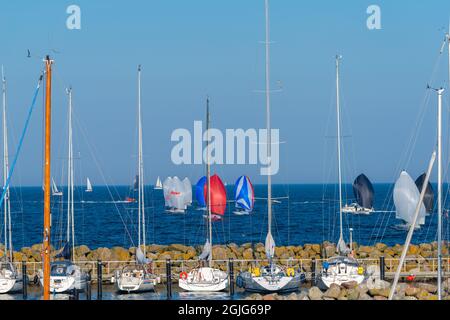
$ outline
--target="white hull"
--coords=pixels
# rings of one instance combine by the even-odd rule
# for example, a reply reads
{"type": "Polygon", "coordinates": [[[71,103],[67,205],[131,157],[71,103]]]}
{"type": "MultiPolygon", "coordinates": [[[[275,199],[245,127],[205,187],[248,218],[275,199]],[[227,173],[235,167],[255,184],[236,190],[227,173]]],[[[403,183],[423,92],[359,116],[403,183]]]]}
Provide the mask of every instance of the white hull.
{"type": "Polygon", "coordinates": [[[329,288],[332,284],[341,285],[348,282],[357,282],[355,283],[360,284],[365,280],[365,276],[363,271],[359,265],[352,261],[351,263],[347,262],[345,257],[340,257],[336,258],[331,259],[337,259],[337,263],[331,262],[330,266],[326,270],[322,270],[319,286],[324,289],[329,288]]]}
{"type": "Polygon", "coordinates": [[[222,270],[206,267],[202,268],[194,269],[187,274],[187,278],[185,279],[179,278],[179,287],[184,290],[192,292],[216,292],[225,290],[228,286],[228,278],[227,274],[223,271],[222,270]]]}
{"type": "Polygon", "coordinates": [[[250,212],[246,211],[235,211],[233,212],[234,214],[239,216],[250,215],[250,212]]]}
{"type": "MultiPolygon", "coordinates": [[[[75,289],[78,290],[84,290],[86,286],[86,277],[62,276],[50,276],[50,293],[64,293],[69,292],[75,289]]],[[[43,287],[43,277],[40,277],[40,283],[43,287]]]]}
{"type": "Polygon", "coordinates": [[[155,286],[157,283],[157,279],[142,279],[130,277],[119,277],[115,282],[115,286],[117,291],[121,292],[132,293],[146,292],[150,291],[154,291],[155,286]]]}
{"type": "Polygon", "coordinates": [[[0,278],[0,294],[2,294],[14,292],[22,290],[23,286],[23,284],[22,279],[16,278],[11,279],[7,278],[0,278]]]}
{"type": "Polygon", "coordinates": [[[350,204],[352,205],[347,205],[342,208],[342,212],[345,213],[349,214],[362,215],[369,215],[374,212],[374,209],[372,208],[364,208],[356,204],[350,204]]]}
{"type": "Polygon", "coordinates": [[[185,212],[185,210],[183,209],[167,209],[166,211],[167,213],[178,214],[184,214],[185,212]]]}

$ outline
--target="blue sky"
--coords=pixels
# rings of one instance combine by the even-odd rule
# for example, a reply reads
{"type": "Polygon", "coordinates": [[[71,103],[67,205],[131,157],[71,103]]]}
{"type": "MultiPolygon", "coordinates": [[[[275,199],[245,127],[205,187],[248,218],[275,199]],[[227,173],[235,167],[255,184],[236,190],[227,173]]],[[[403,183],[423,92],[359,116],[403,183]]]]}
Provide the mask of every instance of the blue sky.
{"type": "MultiPolygon", "coordinates": [[[[72,85],[76,122],[74,136],[78,181],[90,176],[94,185],[107,183],[130,184],[136,167],[136,67],[142,63],[145,172],[147,183],[153,183],[157,176],[177,175],[195,180],[203,173],[203,166],[176,166],[171,163],[170,152],[174,144],[170,140],[171,132],[178,127],[192,129],[194,120],[203,120],[205,95],[210,95],[213,126],[219,128],[260,128],[265,126],[264,96],[254,91],[264,87],[264,48],[260,41],[264,39],[264,0],[191,1],[171,0],[130,1],[31,1],[2,2],[0,6],[0,61],[5,67],[8,83],[8,100],[10,131],[10,151],[13,155],[42,64],[39,58],[49,52],[55,59],[53,107],[53,175],[60,181],[64,173],[67,106],[64,88],[72,85]],[[68,30],[66,9],[71,3],[81,7],[81,30],[68,30]],[[27,48],[35,58],[26,59],[27,48]]],[[[344,157],[345,179],[350,182],[361,171],[377,182],[393,182],[403,167],[414,176],[424,171],[435,143],[436,99],[424,90],[435,66],[443,35],[441,28],[448,25],[450,6],[448,1],[320,1],[271,0],[272,84],[282,81],[283,91],[274,95],[272,105],[273,127],[281,130],[281,169],[274,181],[280,183],[318,183],[335,180],[334,99],[334,55],[338,52],[344,56],[342,68],[344,157]],[[382,30],[368,30],[366,8],[372,4],[380,5],[382,14],[382,30]],[[425,110],[421,128],[416,130],[415,125],[421,110],[425,110]],[[414,132],[420,136],[415,144],[408,143],[414,132]],[[411,147],[411,161],[405,161],[404,153],[411,147]]],[[[14,184],[39,185],[42,177],[42,97],[40,97],[18,164],[14,184]]],[[[265,182],[257,166],[215,166],[214,170],[230,183],[242,174],[247,174],[256,182],[265,182]]],[[[446,62],[443,57],[433,78],[433,86],[447,86],[446,62]]],[[[448,98],[446,94],[444,119],[448,120],[448,98]]],[[[449,129],[445,120],[444,133],[449,129]]]]}

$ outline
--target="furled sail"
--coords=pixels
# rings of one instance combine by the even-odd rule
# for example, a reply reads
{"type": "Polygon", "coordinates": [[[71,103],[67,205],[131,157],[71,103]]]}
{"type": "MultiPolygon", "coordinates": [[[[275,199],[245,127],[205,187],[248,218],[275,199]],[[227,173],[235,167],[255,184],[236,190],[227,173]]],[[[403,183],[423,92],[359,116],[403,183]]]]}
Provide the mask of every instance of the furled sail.
{"type": "Polygon", "coordinates": [[[274,257],[275,249],[276,245],[274,240],[270,232],[269,232],[266,237],[265,244],[265,251],[266,255],[269,260],[273,258],[274,257]]]}
{"type": "Polygon", "coordinates": [[[199,260],[207,260],[211,254],[211,245],[209,241],[210,240],[206,240],[206,244],[205,242],[201,255],[199,256],[199,260]]]}
{"type": "MultiPolygon", "coordinates": [[[[406,171],[402,171],[398,179],[395,184],[393,195],[394,199],[394,203],[396,208],[396,218],[404,220],[408,226],[411,226],[413,218],[418,202],[420,198],[420,194],[418,189],[413,180],[410,176],[406,171]]],[[[422,202],[420,209],[418,218],[417,223],[415,227],[419,227],[425,223],[426,210],[422,202]]]]}
{"type": "Polygon", "coordinates": [[[184,197],[186,206],[191,205],[192,203],[192,185],[189,179],[186,177],[183,181],[184,193],[184,197]]]}
{"type": "Polygon", "coordinates": [[[250,212],[253,210],[254,204],[254,190],[249,178],[246,176],[242,176],[238,178],[235,184],[235,195],[236,207],[244,210],[250,212]]]}
{"type": "MultiPolygon", "coordinates": [[[[224,215],[226,208],[226,201],[227,203],[226,195],[226,191],[225,187],[223,183],[218,175],[213,175],[215,176],[210,177],[210,185],[211,213],[219,215],[224,215]]],[[[205,184],[204,189],[204,196],[206,200],[208,199],[207,192],[207,184],[205,184]]]]}
{"type": "Polygon", "coordinates": [[[67,241],[64,246],[60,252],[56,255],[55,254],[55,258],[62,258],[66,260],[70,260],[71,256],[71,247],[69,243],[67,241]]]}
{"type": "Polygon", "coordinates": [[[196,199],[200,207],[206,207],[206,202],[204,192],[205,186],[207,182],[207,180],[206,176],[203,176],[203,177],[199,179],[196,185],[195,191],[196,199]]]}
{"type": "MultiPolygon", "coordinates": [[[[429,181],[426,189],[425,194],[423,201],[427,212],[427,213],[431,213],[433,211],[434,205],[434,197],[435,197],[433,188],[430,182],[429,181]]],[[[426,173],[425,173],[420,176],[419,176],[415,182],[416,185],[420,193],[422,189],[425,179],[426,175],[426,173]]]]}
{"type": "Polygon", "coordinates": [[[145,256],[143,252],[139,246],[136,250],[136,262],[139,264],[146,264],[150,262],[151,261],[147,258],[145,256]]]}
{"type": "Polygon", "coordinates": [[[357,202],[361,207],[369,209],[373,209],[374,195],[374,189],[372,184],[368,178],[364,174],[360,174],[355,180],[353,184],[353,192],[357,202]]]}

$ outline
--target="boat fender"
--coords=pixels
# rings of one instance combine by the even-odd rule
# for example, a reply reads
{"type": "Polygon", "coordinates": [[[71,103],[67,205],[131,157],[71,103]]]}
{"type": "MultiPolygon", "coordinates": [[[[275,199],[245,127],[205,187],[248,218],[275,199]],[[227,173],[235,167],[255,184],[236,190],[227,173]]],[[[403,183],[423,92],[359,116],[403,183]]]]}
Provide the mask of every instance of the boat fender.
{"type": "Polygon", "coordinates": [[[292,268],[287,268],[287,271],[286,272],[287,276],[291,277],[295,276],[295,270],[292,268]]]}
{"type": "Polygon", "coordinates": [[[259,277],[261,275],[260,268],[256,267],[254,268],[253,269],[253,273],[252,273],[255,277],[259,277]]]}
{"type": "Polygon", "coordinates": [[[187,272],[184,272],[184,271],[180,273],[180,279],[185,280],[189,277],[188,276],[187,272]]]}
{"type": "Polygon", "coordinates": [[[364,273],[364,268],[361,266],[359,266],[358,269],[358,273],[359,275],[363,275],[364,273]]]}
{"type": "Polygon", "coordinates": [[[242,288],[244,287],[244,283],[243,278],[239,275],[238,277],[237,275],[236,282],[237,287],[242,288]]]}

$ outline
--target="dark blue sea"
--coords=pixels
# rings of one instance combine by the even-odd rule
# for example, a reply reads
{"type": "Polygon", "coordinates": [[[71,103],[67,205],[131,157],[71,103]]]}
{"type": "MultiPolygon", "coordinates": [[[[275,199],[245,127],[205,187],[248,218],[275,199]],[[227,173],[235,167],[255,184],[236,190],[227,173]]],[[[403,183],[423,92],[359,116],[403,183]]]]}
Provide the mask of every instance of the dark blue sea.
{"type": "MultiPolygon", "coordinates": [[[[336,242],[339,235],[338,194],[336,185],[275,185],[273,189],[274,197],[283,198],[273,205],[274,216],[273,233],[277,245],[301,245],[307,243],[320,243],[326,240],[336,242]]],[[[137,197],[128,186],[103,187],[95,185],[92,193],[84,192],[85,187],[77,187],[75,194],[75,221],[76,245],[85,244],[91,248],[119,246],[129,247],[137,244],[137,203],[125,203],[126,196],[137,197]]],[[[149,185],[146,189],[146,208],[147,244],[167,244],[178,243],[188,245],[199,245],[204,243],[206,229],[202,211],[197,210],[195,201],[185,214],[172,214],[165,212],[162,190],[155,190],[149,185]]],[[[396,219],[392,197],[392,184],[375,184],[375,206],[376,212],[369,216],[344,215],[344,231],[347,242],[349,235],[349,229],[353,228],[353,240],[361,244],[370,245],[381,242],[391,245],[404,242],[407,232],[397,227],[403,222],[396,219]]],[[[234,203],[230,200],[223,220],[213,223],[213,240],[214,244],[264,242],[267,229],[267,188],[263,185],[255,185],[255,195],[262,200],[256,200],[254,212],[248,216],[233,215],[234,203]]],[[[43,206],[43,196],[41,187],[12,188],[11,200],[13,223],[13,244],[16,249],[42,242],[43,206]]],[[[67,207],[65,188],[63,197],[52,197],[52,244],[58,248],[65,239],[67,207]]],[[[414,234],[413,243],[436,241],[437,215],[434,213],[427,217],[425,225],[414,234]]],[[[348,204],[353,200],[351,184],[344,187],[344,194],[348,204]]],[[[448,239],[449,231],[448,215],[444,215],[443,220],[444,239],[448,239]]],[[[227,186],[228,199],[233,200],[233,186],[227,186]]],[[[0,223],[2,225],[0,243],[3,243],[3,217],[0,223]]]]}

